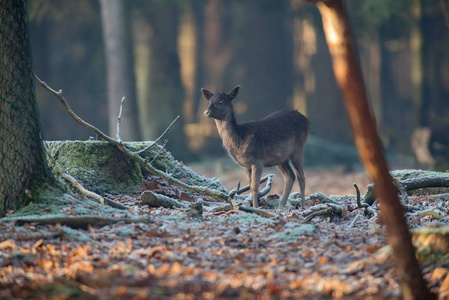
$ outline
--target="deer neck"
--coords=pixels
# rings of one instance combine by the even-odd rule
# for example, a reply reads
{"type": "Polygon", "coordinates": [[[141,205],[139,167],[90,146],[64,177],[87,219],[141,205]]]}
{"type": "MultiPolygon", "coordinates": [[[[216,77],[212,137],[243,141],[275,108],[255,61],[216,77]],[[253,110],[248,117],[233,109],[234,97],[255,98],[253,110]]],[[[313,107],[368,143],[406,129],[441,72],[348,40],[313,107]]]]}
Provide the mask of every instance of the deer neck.
{"type": "Polygon", "coordinates": [[[236,121],[235,116],[233,113],[228,119],[222,120],[215,119],[215,121],[219,134],[222,139],[225,146],[229,149],[229,148],[234,146],[238,146],[240,139],[239,130],[239,126],[236,121]]]}

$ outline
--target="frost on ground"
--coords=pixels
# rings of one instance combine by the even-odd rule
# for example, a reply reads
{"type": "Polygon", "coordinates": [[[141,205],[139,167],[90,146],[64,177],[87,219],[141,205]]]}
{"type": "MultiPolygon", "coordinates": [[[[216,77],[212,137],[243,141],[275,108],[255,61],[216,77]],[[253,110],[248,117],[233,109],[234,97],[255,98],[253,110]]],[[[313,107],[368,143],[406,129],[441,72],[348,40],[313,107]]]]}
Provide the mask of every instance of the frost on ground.
{"type": "MultiPolygon", "coordinates": [[[[155,176],[147,175],[144,181],[134,193],[114,196],[114,200],[132,207],[123,217],[150,217],[152,222],[131,224],[120,223],[99,227],[94,224],[87,229],[74,229],[61,225],[40,225],[32,223],[14,227],[14,222],[0,222],[0,299],[42,298],[49,299],[71,298],[94,299],[179,299],[192,298],[217,299],[231,298],[252,299],[256,297],[263,299],[279,298],[294,299],[353,298],[379,298],[400,299],[400,291],[390,253],[385,247],[384,227],[378,217],[367,217],[361,209],[354,210],[355,196],[334,197],[344,208],[342,218],[317,217],[307,224],[301,224],[300,210],[271,211],[279,215],[274,220],[235,210],[214,212],[207,204],[211,199],[183,191],[155,176]],[[139,193],[149,190],[178,199],[187,205],[201,199],[205,202],[202,217],[189,215],[188,209],[151,208],[141,203],[139,193]],[[357,221],[351,226],[357,215],[357,221]]],[[[449,285],[447,260],[444,254],[434,252],[428,247],[420,247],[419,253],[424,273],[433,292],[439,293],[441,299],[447,296],[449,285]]],[[[438,226],[447,225],[447,218],[437,220],[431,216],[407,215],[411,227],[438,226]]],[[[76,194],[73,199],[62,204],[66,215],[80,215],[78,206],[83,202],[89,207],[91,201],[76,194]]],[[[423,197],[414,199],[409,205],[445,206],[446,199],[429,200],[423,197]]],[[[310,177],[318,176],[323,182],[337,175],[309,170],[310,177]]],[[[277,197],[268,196],[265,202],[277,197]]],[[[337,174],[342,181],[344,174],[337,174]]]]}

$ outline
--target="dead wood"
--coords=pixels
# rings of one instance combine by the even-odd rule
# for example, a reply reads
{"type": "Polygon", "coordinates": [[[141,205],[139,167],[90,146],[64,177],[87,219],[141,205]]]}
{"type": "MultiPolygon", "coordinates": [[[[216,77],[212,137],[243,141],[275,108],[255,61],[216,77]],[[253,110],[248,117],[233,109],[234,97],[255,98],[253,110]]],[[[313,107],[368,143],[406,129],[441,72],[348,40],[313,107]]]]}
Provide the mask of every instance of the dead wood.
{"type": "Polygon", "coordinates": [[[313,219],[314,217],[318,216],[322,216],[326,215],[331,216],[336,216],[341,217],[343,209],[340,205],[332,203],[323,203],[325,204],[316,205],[307,210],[304,211],[303,214],[306,218],[300,222],[301,224],[306,223],[313,219]]]}
{"type": "Polygon", "coordinates": [[[269,218],[273,218],[278,216],[265,210],[260,209],[252,207],[244,206],[245,205],[240,205],[239,208],[239,210],[246,212],[253,213],[257,214],[263,217],[269,218]]]}
{"type": "MultiPolygon", "coordinates": [[[[236,188],[232,190],[231,191],[229,195],[230,199],[234,197],[234,195],[239,195],[250,190],[250,187],[251,186],[247,185],[242,188],[240,188],[240,180],[239,180],[236,188]]],[[[271,190],[271,178],[273,175],[274,174],[269,174],[262,178],[261,177],[260,184],[261,184],[267,181],[268,180],[270,180],[268,184],[267,182],[267,186],[269,185],[271,190]]],[[[261,190],[259,193],[259,197],[261,196],[262,192],[261,190]]],[[[264,194],[264,195],[269,192],[269,190],[264,194]]]]}
{"type": "Polygon", "coordinates": [[[313,201],[314,200],[318,200],[324,203],[329,203],[338,205],[339,204],[338,201],[332,199],[323,194],[324,193],[319,192],[315,192],[306,198],[306,201],[309,202],[313,201]]]}
{"type": "MultiPolygon", "coordinates": [[[[393,181],[400,191],[402,196],[402,202],[408,201],[408,196],[407,192],[412,192],[415,190],[427,188],[449,188],[449,176],[433,176],[431,177],[427,177],[411,178],[400,180],[394,178],[393,181]],[[407,200],[403,199],[406,198],[407,200]]],[[[374,188],[375,188],[373,184],[369,184],[367,187],[367,191],[364,198],[364,202],[371,206],[377,198],[374,188]]]]}
{"type": "Polygon", "coordinates": [[[137,153],[130,150],[122,143],[110,137],[94,126],[86,122],[76,115],[70,107],[62,94],[62,90],[56,91],[49,87],[46,83],[42,81],[35,75],[34,75],[39,84],[45,89],[56,96],[69,114],[76,122],[96,133],[97,136],[117,147],[120,151],[143,167],[147,171],[164,179],[168,182],[185,190],[198,193],[206,196],[210,196],[221,202],[228,202],[229,195],[225,193],[205,187],[199,186],[192,186],[176,179],[162,171],[155,168],[137,153]]]}
{"type": "Polygon", "coordinates": [[[143,203],[148,205],[152,207],[156,207],[175,208],[173,207],[182,208],[186,208],[188,207],[177,200],[167,196],[154,193],[151,191],[144,191],[141,196],[141,199],[143,203]]]}
{"type": "Polygon", "coordinates": [[[57,164],[56,161],[48,149],[44,142],[44,149],[46,153],[49,158],[50,162],[54,168],[62,177],[68,181],[83,194],[91,198],[98,200],[100,203],[108,205],[115,208],[125,210],[129,209],[129,207],[120,203],[114,201],[108,198],[103,197],[98,194],[88,190],[82,185],[72,176],[62,171],[57,164]]]}
{"type": "MultiPolygon", "coordinates": [[[[59,224],[70,227],[76,229],[87,229],[89,225],[93,227],[100,227],[122,222],[126,224],[143,223],[149,223],[152,221],[151,218],[137,218],[133,219],[127,218],[112,218],[96,216],[57,216],[53,217],[23,217],[15,218],[11,221],[14,221],[16,225],[22,225],[26,223],[50,224],[53,225],[59,224]]],[[[10,220],[6,220],[9,222],[10,220]]]]}

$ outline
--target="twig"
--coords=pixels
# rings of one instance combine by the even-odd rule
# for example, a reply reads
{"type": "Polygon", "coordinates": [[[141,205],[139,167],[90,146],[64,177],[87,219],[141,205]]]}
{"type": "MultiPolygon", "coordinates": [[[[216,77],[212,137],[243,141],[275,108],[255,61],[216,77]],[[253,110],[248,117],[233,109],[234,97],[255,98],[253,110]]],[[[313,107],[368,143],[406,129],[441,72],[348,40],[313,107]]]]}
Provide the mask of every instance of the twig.
{"type": "Polygon", "coordinates": [[[355,209],[360,208],[368,208],[369,206],[370,205],[366,203],[362,203],[361,200],[360,191],[356,183],[353,183],[353,185],[356,191],[356,198],[357,208],[355,209]]]}
{"type": "MultiPolygon", "coordinates": [[[[238,182],[237,188],[230,191],[229,196],[231,198],[233,198],[235,194],[239,195],[250,190],[250,186],[249,185],[245,186],[242,188],[240,188],[240,179],[238,182]]],[[[268,180],[268,178],[272,177],[273,175],[274,174],[269,174],[262,178],[261,177],[260,184],[261,184],[268,180]]]]}
{"type": "Polygon", "coordinates": [[[312,213],[305,218],[305,219],[300,222],[302,224],[309,222],[312,219],[317,216],[330,214],[332,212],[332,208],[330,206],[329,208],[312,213]]]}
{"type": "Polygon", "coordinates": [[[117,120],[117,130],[116,135],[117,141],[121,142],[120,131],[121,118],[123,106],[125,99],[125,97],[123,97],[121,101],[119,112],[117,120]]]}
{"type": "Polygon", "coordinates": [[[435,207],[430,209],[429,209],[419,212],[418,211],[418,216],[421,217],[427,216],[431,216],[436,219],[439,220],[446,216],[447,215],[447,211],[440,209],[442,208],[435,207]]]}
{"type": "Polygon", "coordinates": [[[392,177],[394,185],[397,187],[401,194],[402,198],[402,203],[407,204],[409,203],[408,199],[408,195],[405,188],[404,187],[398,179],[394,177],[392,177]]]}
{"type": "Polygon", "coordinates": [[[256,208],[240,205],[239,208],[239,210],[246,212],[254,213],[259,215],[263,217],[269,218],[273,218],[277,216],[276,215],[264,210],[256,208]]]}
{"type": "MultiPolygon", "coordinates": [[[[160,153],[164,148],[168,141],[167,139],[166,139],[163,144],[162,144],[160,149],[158,151],[154,156],[150,162],[148,163],[151,164],[152,164],[158,156],[160,153]]],[[[155,144],[151,144],[150,146],[154,145],[155,144]]]]}
{"type": "Polygon", "coordinates": [[[134,152],[135,154],[139,154],[144,152],[149,149],[157,143],[159,142],[159,141],[169,130],[179,118],[180,116],[178,115],[166,129],[153,143],[146,147],[138,151],[134,152]]]}
{"type": "Polygon", "coordinates": [[[177,200],[164,195],[157,194],[152,192],[152,191],[147,190],[149,191],[144,191],[141,196],[141,198],[142,202],[152,207],[160,207],[171,208],[176,207],[180,208],[184,208],[188,207],[177,200]]]}
{"type": "Polygon", "coordinates": [[[264,196],[269,193],[272,187],[272,177],[274,176],[273,174],[269,174],[268,176],[267,174],[267,182],[265,188],[260,191],[259,192],[259,198],[264,196]]]}
{"type": "Polygon", "coordinates": [[[358,213],[350,224],[349,227],[349,228],[353,228],[354,227],[356,222],[360,216],[358,213]]]}
{"type": "Polygon", "coordinates": [[[185,190],[198,193],[204,195],[210,196],[221,202],[229,202],[229,195],[219,191],[200,186],[192,186],[187,184],[172,177],[148,164],[144,158],[126,148],[123,144],[105,134],[95,127],[83,120],[74,113],[62,95],[62,91],[57,92],[49,87],[46,83],[42,81],[34,74],[35,77],[39,84],[56,96],[60,102],[65,108],[68,113],[74,118],[76,122],[93,131],[106,141],[114,145],[127,156],[141,165],[145,169],[152,174],[156,175],[164,179],[168,182],[185,190]]]}

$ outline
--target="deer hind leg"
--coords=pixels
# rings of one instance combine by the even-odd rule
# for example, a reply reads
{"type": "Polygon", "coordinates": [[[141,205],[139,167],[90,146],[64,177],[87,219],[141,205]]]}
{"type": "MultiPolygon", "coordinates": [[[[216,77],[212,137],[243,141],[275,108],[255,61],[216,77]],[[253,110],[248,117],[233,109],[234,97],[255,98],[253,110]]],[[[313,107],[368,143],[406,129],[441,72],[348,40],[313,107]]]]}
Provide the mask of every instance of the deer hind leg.
{"type": "Polygon", "coordinates": [[[279,208],[283,208],[286,204],[288,199],[288,197],[291,191],[295,180],[295,176],[291,167],[290,166],[288,161],[286,161],[280,165],[277,166],[283,176],[284,180],[284,188],[280,203],[279,208]]]}
{"type": "Polygon", "coordinates": [[[305,195],[305,178],[303,169],[302,164],[302,153],[301,155],[297,155],[297,156],[292,158],[291,161],[296,172],[296,177],[297,177],[300,189],[301,197],[301,204],[303,208],[306,208],[305,195]]]}
{"type": "Polygon", "coordinates": [[[255,208],[259,207],[258,206],[259,188],[261,175],[262,175],[263,166],[253,165],[250,170],[251,179],[250,184],[250,188],[252,196],[253,203],[253,207],[255,208]]]}

